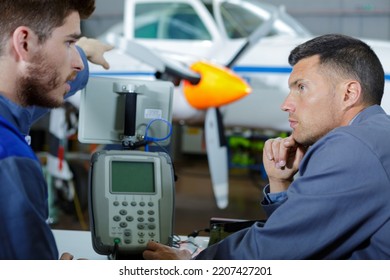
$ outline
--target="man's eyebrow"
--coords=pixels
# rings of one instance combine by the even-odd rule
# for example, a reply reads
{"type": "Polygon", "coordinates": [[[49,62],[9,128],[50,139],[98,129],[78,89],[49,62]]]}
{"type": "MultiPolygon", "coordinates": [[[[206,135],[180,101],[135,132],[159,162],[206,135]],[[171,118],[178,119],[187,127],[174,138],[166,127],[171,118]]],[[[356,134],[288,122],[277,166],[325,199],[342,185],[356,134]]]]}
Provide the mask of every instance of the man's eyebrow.
{"type": "Polygon", "coordinates": [[[78,40],[82,37],[82,34],[80,33],[72,33],[74,34],[70,34],[66,36],[71,39],[78,40]]]}
{"type": "Polygon", "coordinates": [[[298,79],[288,84],[289,89],[290,88],[297,85],[299,82],[303,80],[304,79],[298,79]]]}

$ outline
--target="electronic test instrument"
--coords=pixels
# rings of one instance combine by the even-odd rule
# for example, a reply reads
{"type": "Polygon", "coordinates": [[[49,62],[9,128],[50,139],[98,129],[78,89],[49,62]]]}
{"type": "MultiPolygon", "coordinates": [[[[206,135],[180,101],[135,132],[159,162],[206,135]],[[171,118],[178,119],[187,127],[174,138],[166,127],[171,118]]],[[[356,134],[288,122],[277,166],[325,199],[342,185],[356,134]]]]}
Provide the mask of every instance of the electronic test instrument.
{"type": "Polygon", "coordinates": [[[90,77],[89,83],[81,94],[79,129],[79,141],[83,143],[90,143],[118,145],[117,149],[96,151],[91,157],[89,181],[89,207],[93,249],[99,254],[106,255],[111,259],[127,259],[140,258],[149,240],[154,240],[167,245],[172,245],[174,213],[174,175],[172,162],[170,156],[164,152],[149,152],[147,147],[159,141],[159,146],[167,146],[170,142],[169,137],[171,133],[172,105],[173,84],[165,81],[144,81],[120,78],[90,77]],[[135,150],[145,145],[145,150],[135,150]]]}

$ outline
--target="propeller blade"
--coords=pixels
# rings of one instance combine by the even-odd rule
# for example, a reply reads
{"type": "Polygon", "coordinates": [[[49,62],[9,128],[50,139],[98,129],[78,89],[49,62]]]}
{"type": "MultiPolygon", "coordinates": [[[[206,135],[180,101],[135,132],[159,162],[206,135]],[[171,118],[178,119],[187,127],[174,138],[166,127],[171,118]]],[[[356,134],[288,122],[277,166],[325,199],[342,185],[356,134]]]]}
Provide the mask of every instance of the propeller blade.
{"type": "Polygon", "coordinates": [[[228,197],[229,193],[228,188],[228,158],[227,147],[223,127],[221,115],[218,108],[209,108],[206,113],[205,122],[205,130],[206,148],[210,173],[211,177],[213,190],[217,205],[221,209],[228,207],[228,197]]]}

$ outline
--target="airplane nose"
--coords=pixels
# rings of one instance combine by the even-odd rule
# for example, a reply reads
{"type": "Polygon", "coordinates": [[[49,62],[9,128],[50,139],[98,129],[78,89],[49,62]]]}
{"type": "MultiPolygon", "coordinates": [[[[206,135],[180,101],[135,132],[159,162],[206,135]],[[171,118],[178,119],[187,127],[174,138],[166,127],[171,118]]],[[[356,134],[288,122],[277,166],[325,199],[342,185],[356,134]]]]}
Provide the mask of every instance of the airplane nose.
{"type": "Polygon", "coordinates": [[[219,66],[204,61],[200,61],[193,64],[190,68],[201,75],[201,79],[198,84],[194,85],[187,81],[184,81],[183,91],[190,105],[197,109],[206,109],[212,107],[219,107],[235,101],[251,93],[252,89],[244,80],[229,69],[225,67],[219,66]]]}

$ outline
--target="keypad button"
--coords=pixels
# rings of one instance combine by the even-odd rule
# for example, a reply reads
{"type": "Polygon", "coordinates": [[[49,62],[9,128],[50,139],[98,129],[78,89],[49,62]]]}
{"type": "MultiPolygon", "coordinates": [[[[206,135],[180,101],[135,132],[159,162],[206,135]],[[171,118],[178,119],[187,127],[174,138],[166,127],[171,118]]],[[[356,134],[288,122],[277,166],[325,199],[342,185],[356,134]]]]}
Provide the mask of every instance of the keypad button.
{"type": "Polygon", "coordinates": [[[117,215],[113,217],[113,220],[117,222],[119,222],[121,219],[121,217],[117,215]]]}
{"type": "Polygon", "coordinates": [[[138,224],[137,228],[141,230],[142,230],[146,227],[142,224],[138,224]]]}
{"type": "Polygon", "coordinates": [[[126,219],[126,221],[131,222],[135,219],[131,216],[127,216],[126,219]]]}

